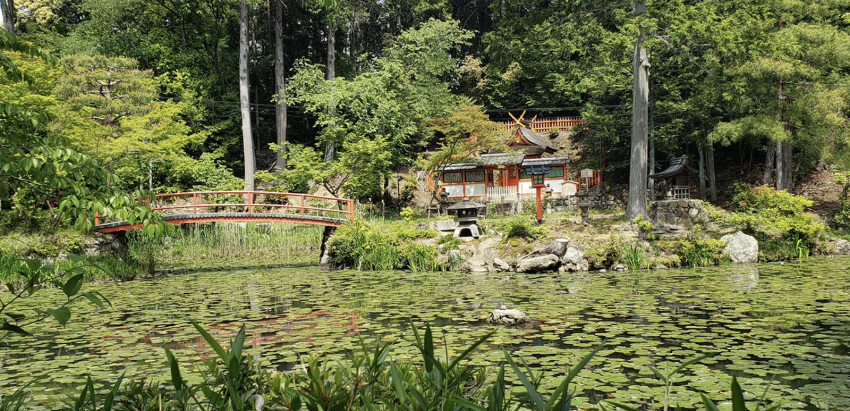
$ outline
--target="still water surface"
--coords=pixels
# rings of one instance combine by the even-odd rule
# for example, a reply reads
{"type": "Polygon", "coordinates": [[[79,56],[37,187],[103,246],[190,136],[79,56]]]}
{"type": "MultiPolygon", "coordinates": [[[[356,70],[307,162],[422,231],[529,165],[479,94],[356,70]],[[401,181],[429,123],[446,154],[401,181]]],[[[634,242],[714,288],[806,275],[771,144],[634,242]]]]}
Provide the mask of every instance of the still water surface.
{"type": "MultiPolygon", "coordinates": [[[[359,346],[359,339],[390,341],[395,358],[414,358],[409,319],[420,325],[427,320],[448,343],[451,355],[492,329],[485,321],[489,311],[502,304],[525,311],[534,321],[521,328],[501,328],[471,361],[484,366],[500,361],[502,346],[547,373],[543,386],[554,387],[573,363],[604,341],[604,348],[577,381],[580,408],[588,407],[605,398],[634,403],[664,400],[662,388],[647,366],[665,370],[708,351],[717,355],[685,370],[674,390],[674,404],[696,406],[700,391],[719,402],[728,400],[731,375],[737,375],[749,396],[760,396],[769,384],[768,398],[782,401],[783,408],[850,409],[850,258],[812,258],[806,262],[644,272],[552,274],[494,274],[322,271],[307,265],[269,263],[270,257],[247,256],[243,258],[209,259],[166,263],[168,275],[152,280],[85,286],[99,291],[112,301],[112,309],[97,310],[83,304],[74,308],[74,316],[65,329],[49,321],[31,329],[36,337],[14,339],[15,350],[0,351],[0,386],[4,390],[34,379],[35,399],[54,400],[83,381],[88,373],[100,381],[121,374],[167,376],[163,346],[174,350],[190,380],[198,381],[194,363],[211,352],[188,322],[195,318],[223,342],[232,337],[243,322],[247,324],[249,352],[270,368],[289,370],[307,353],[336,357],[359,346]]],[[[29,308],[49,308],[63,296],[58,290],[44,292],[27,302],[29,308]]]]}

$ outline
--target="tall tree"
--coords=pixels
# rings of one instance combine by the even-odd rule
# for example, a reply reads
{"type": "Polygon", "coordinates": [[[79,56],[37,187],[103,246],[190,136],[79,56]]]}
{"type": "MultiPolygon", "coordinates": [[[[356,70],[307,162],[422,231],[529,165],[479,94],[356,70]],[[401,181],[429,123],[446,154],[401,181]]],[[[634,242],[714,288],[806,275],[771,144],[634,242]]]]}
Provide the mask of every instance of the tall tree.
{"type": "Polygon", "coordinates": [[[256,168],[250,116],[249,87],[248,56],[248,9],[246,0],[241,0],[240,5],[240,26],[239,71],[240,111],[241,111],[243,151],[244,155],[244,177],[246,190],[254,190],[254,175],[256,168]]]}
{"type": "MultiPolygon", "coordinates": [[[[278,0],[274,2],[275,6],[275,19],[274,23],[275,29],[275,86],[276,92],[282,97],[277,99],[276,110],[276,143],[280,146],[285,149],[287,125],[287,106],[285,98],[285,79],[284,58],[283,35],[283,0],[278,0]]],[[[279,153],[276,162],[277,170],[286,170],[286,158],[285,153],[279,153]]]]}
{"type": "MultiPolygon", "coordinates": [[[[645,28],[641,25],[638,30],[637,38],[634,44],[633,67],[633,105],[630,166],[629,189],[628,203],[625,216],[629,220],[633,219],[639,215],[647,216],[646,190],[647,182],[648,108],[649,88],[648,81],[650,64],[644,43],[647,39],[645,28]]],[[[633,4],[633,13],[638,16],[646,11],[644,0],[635,0],[633,4]]]]}
{"type": "Polygon", "coordinates": [[[15,34],[15,26],[16,12],[14,4],[14,0],[0,0],[0,9],[1,15],[3,22],[3,27],[8,33],[15,34]]]}
{"type": "Polygon", "coordinates": [[[62,60],[67,73],[61,80],[55,90],[60,102],[57,118],[52,124],[53,130],[66,136],[77,149],[98,160],[126,183],[136,185],[142,179],[147,183],[152,173],[151,164],[156,163],[161,170],[162,182],[179,186],[181,178],[189,178],[188,171],[194,162],[184,150],[203,142],[204,135],[191,133],[181,116],[186,106],[184,102],[160,101],[152,71],[138,70],[136,60],[98,56],[69,56],[62,60]]]}

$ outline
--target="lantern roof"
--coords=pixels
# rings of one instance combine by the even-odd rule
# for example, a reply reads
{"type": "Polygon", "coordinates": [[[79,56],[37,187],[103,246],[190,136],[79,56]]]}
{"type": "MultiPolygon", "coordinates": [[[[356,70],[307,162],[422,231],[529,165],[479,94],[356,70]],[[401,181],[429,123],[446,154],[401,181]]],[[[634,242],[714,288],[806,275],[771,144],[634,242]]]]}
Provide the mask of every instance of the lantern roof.
{"type": "Polygon", "coordinates": [[[471,201],[464,201],[462,202],[456,203],[448,207],[447,210],[452,210],[473,209],[478,209],[486,206],[485,205],[477,202],[471,201]]]}

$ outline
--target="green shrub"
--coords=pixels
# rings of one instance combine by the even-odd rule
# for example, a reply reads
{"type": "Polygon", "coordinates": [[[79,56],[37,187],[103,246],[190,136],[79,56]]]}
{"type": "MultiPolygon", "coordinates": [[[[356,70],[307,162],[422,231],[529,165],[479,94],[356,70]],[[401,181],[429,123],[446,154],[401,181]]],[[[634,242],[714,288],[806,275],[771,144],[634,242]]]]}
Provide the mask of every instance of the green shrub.
{"type": "Polygon", "coordinates": [[[711,239],[705,236],[698,238],[693,234],[689,234],[687,239],[680,243],[679,254],[684,262],[691,268],[714,265],[723,260],[724,256],[723,250],[725,246],[725,241],[711,239]]]}
{"type": "Polygon", "coordinates": [[[536,222],[527,217],[519,216],[514,216],[514,217],[507,219],[500,225],[499,230],[503,232],[505,239],[517,237],[532,239],[537,237],[545,233],[545,229],[541,226],[537,225],[536,222]]]}
{"type": "Polygon", "coordinates": [[[416,210],[411,207],[405,207],[401,210],[400,215],[407,223],[412,223],[413,219],[417,218],[419,214],[416,210]]]}
{"type": "Polygon", "coordinates": [[[361,220],[356,220],[338,228],[328,245],[337,265],[360,270],[387,270],[408,268],[415,271],[433,271],[439,268],[436,262],[437,252],[436,247],[405,241],[415,238],[431,237],[437,234],[432,230],[422,230],[408,229],[392,232],[385,232],[368,225],[361,220]]]}
{"type": "Polygon", "coordinates": [[[655,228],[651,221],[646,220],[642,214],[638,214],[633,220],[633,224],[640,234],[646,235],[652,232],[655,228]]]}
{"type": "Polygon", "coordinates": [[[815,219],[812,215],[804,213],[805,207],[810,207],[813,203],[804,197],[792,194],[785,191],[779,191],[767,186],[749,187],[738,185],[732,203],[735,212],[728,217],[727,223],[738,226],[743,226],[746,231],[760,235],[761,240],[783,238],[790,240],[802,240],[809,248],[826,227],[815,219]]]}
{"type": "Polygon", "coordinates": [[[459,239],[450,234],[444,235],[439,238],[436,243],[438,246],[443,245],[443,251],[449,251],[455,249],[457,249],[460,244],[462,244],[462,240],[459,239]]]}
{"type": "Polygon", "coordinates": [[[548,130],[549,137],[553,139],[559,137],[560,132],[558,128],[557,127],[553,127],[548,130]]]}

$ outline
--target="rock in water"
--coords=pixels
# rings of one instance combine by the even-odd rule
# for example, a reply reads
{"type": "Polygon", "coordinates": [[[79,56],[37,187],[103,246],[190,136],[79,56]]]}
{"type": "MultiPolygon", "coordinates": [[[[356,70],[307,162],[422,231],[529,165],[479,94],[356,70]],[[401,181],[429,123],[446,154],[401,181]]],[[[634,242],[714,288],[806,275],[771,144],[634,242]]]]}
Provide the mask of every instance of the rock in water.
{"type": "Polygon", "coordinates": [[[839,255],[846,255],[850,254],[850,241],[844,239],[840,239],[835,243],[834,250],[834,254],[839,255]]]}
{"type": "Polygon", "coordinates": [[[551,254],[548,254],[543,256],[524,259],[518,262],[516,268],[516,272],[539,272],[556,268],[560,262],[559,258],[551,254]]]}
{"type": "Polygon", "coordinates": [[[555,240],[542,250],[541,254],[549,254],[554,255],[559,258],[562,258],[567,250],[569,242],[569,239],[557,239],[555,240]]]}
{"type": "Polygon", "coordinates": [[[499,271],[509,271],[510,269],[510,265],[498,258],[494,258],[492,263],[493,267],[497,269],[499,271]]]}
{"type": "Polygon", "coordinates": [[[726,245],[723,252],[728,255],[733,263],[756,263],[758,260],[758,243],[754,237],[745,234],[738,230],[736,233],[721,237],[721,241],[727,241],[726,245]]]}
{"type": "Polygon", "coordinates": [[[578,265],[583,259],[583,253],[577,249],[570,246],[566,251],[563,260],[564,264],[570,263],[571,264],[578,265]]]}
{"type": "Polygon", "coordinates": [[[514,309],[510,309],[504,310],[502,309],[492,310],[488,318],[489,324],[498,325],[511,326],[525,323],[528,321],[528,317],[521,311],[514,309]]]}

